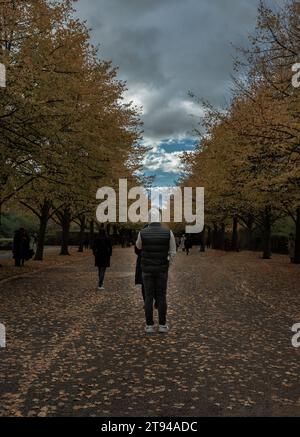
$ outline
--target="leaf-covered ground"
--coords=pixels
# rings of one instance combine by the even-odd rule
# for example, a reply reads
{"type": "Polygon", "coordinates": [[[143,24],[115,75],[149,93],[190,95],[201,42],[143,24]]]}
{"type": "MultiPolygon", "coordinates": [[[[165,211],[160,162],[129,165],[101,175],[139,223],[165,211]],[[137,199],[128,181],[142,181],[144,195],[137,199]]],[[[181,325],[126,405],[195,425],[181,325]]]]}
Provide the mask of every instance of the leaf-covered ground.
{"type": "Polygon", "coordinates": [[[289,264],[287,257],[276,256],[270,261],[259,259],[258,255],[246,252],[238,254],[210,251],[203,254],[194,249],[189,257],[180,252],[171,270],[168,291],[170,332],[166,335],[156,333],[147,337],[144,331],[143,305],[139,287],[134,286],[135,256],[132,249],[116,248],[114,252],[111,269],[107,273],[105,291],[97,291],[97,276],[91,255],[75,256],[70,263],[51,267],[33,274],[0,282],[0,321],[7,326],[7,347],[0,350],[0,385],[1,389],[0,416],[91,416],[122,415],[160,416],[179,415],[188,416],[215,415],[300,415],[300,350],[291,346],[291,326],[300,320],[300,267],[289,264]]]}
{"type": "Polygon", "coordinates": [[[0,281],[6,279],[10,278],[13,276],[19,276],[23,275],[30,274],[35,271],[45,269],[45,267],[50,267],[56,265],[64,264],[68,262],[72,262],[76,258],[82,258],[83,254],[78,252],[78,247],[72,247],[68,250],[72,256],[72,259],[67,256],[60,256],[60,247],[56,246],[47,246],[44,251],[44,261],[36,261],[32,259],[30,261],[26,261],[24,267],[15,267],[14,262],[11,251],[1,251],[0,254],[0,281]]]}

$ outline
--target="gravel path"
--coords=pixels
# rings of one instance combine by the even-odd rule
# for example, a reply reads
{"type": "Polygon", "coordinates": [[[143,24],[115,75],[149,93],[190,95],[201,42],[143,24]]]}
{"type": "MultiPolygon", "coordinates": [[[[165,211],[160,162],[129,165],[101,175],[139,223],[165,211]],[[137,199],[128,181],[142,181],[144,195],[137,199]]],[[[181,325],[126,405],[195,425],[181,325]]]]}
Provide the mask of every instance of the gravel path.
{"type": "Polygon", "coordinates": [[[156,333],[147,337],[144,333],[143,305],[139,287],[134,286],[135,256],[132,249],[116,248],[114,252],[111,268],[107,274],[105,291],[96,291],[97,279],[92,256],[84,256],[71,263],[50,268],[25,277],[14,278],[0,285],[0,322],[5,324],[7,331],[7,347],[0,349],[0,416],[149,416],[300,415],[300,349],[291,346],[292,324],[300,321],[300,268],[288,263],[287,257],[276,256],[270,261],[258,259],[258,255],[246,252],[240,254],[209,251],[204,254],[194,249],[189,257],[179,252],[171,269],[168,292],[170,332],[166,335],[156,333]]]}

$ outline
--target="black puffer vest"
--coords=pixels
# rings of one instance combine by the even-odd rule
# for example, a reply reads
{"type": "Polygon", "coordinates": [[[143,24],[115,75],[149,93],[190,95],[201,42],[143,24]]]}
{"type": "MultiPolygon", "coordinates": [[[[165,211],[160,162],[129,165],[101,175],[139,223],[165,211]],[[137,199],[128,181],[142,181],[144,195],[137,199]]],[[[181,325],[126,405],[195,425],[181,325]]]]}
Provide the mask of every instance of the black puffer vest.
{"type": "Polygon", "coordinates": [[[167,272],[169,265],[168,258],[170,238],[170,231],[166,229],[159,223],[151,223],[149,226],[141,231],[142,247],[142,252],[141,263],[142,271],[146,273],[156,273],[167,272]]]}

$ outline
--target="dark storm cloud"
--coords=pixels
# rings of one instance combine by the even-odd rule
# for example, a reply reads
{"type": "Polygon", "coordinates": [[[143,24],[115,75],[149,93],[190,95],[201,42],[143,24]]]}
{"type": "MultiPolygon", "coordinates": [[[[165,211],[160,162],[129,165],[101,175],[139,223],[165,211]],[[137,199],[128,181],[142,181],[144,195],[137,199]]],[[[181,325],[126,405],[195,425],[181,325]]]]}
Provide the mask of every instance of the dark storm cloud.
{"type": "Polygon", "coordinates": [[[77,7],[79,16],[84,19],[93,30],[93,42],[101,44],[101,56],[105,59],[111,59],[115,65],[120,67],[119,76],[127,81],[129,89],[128,97],[144,107],[145,137],[158,140],[162,138],[189,135],[195,126],[201,114],[198,107],[189,102],[188,90],[192,90],[199,96],[206,98],[216,104],[223,104],[228,95],[234,50],[230,43],[238,45],[247,43],[247,35],[254,27],[258,0],[79,0],[77,7]]]}

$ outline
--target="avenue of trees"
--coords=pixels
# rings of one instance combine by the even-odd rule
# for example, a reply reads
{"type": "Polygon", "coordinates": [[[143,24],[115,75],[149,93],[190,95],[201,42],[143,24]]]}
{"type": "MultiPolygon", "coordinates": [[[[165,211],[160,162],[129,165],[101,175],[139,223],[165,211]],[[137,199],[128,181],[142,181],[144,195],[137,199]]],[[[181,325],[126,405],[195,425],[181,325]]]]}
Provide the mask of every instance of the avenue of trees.
{"type": "MultiPolygon", "coordinates": [[[[186,186],[205,186],[205,223],[212,231],[213,236],[224,236],[225,228],[232,225],[232,235],[231,248],[237,249],[237,231],[239,226],[245,227],[250,241],[254,228],[260,229],[263,240],[263,258],[269,258],[271,254],[271,229],[282,217],[289,217],[294,221],[295,249],[295,263],[300,263],[300,89],[292,81],[294,64],[300,63],[300,1],[291,1],[278,11],[270,10],[264,3],[260,4],[257,26],[254,34],[250,38],[250,49],[239,49],[231,101],[229,107],[224,110],[220,110],[202,102],[207,110],[204,121],[205,133],[201,133],[197,149],[194,153],[184,155],[183,159],[188,174],[181,182],[186,186]]],[[[220,239],[218,244],[222,247],[225,241],[220,239]]]]}
{"type": "Polygon", "coordinates": [[[7,86],[0,89],[0,213],[9,207],[20,206],[34,214],[39,219],[38,245],[35,257],[40,261],[43,257],[44,242],[48,221],[52,219],[61,226],[62,232],[61,254],[68,254],[68,236],[71,222],[75,221],[80,226],[82,239],[87,226],[92,226],[96,208],[96,189],[106,184],[117,188],[119,178],[125,177],[134,184],[134,172],[140,169],[141,158],[146,150],[136,145],[141,135],[141,122],[136,108],[122,100],[126,85],[117,79],[115,70],[110,63],[99,59],[98,48],[91,45],[89,31],[85,24],[74,18],[71,0],[0,0],[0,61],[6,68],[7,86]]]}
{"type": "MultiPolygon", "coordinates": [[[[29,211],[39,222],[38,241],[35,259],[42,260],[47,226],[50,220],[61,227],[61,255],[67,255],[70,227],[73,222],[79,226],[81,250],[86,230],[93,229],[97,202],[95,196],[98,188],[107,184],[117,190],[119,178],[127,178],[129,185],[141,185],[134,175],[142,173],[142,159],[146,150],[140,143],[142,126],[137,109],[122,99],[127,85],[117,79],[117,72],[110,63],[100,59],[98,48],[91,45],[89,31],[84,23],[74,17],[73,0],[0,0],[0,63],[6,67],[6,87],[0,87],[0,221],[2,211],[17,210],[29,211]]],[[[186,173],[180,182],[185,186],[205,186],[205,226],[211,230],[213,247],[224,249],[225,230],[232,226],[231,248],[238,249],[238,229],[243,226],[250,242],[254,233],[259,229],[263,239],[263,258],[270,258],[272,228],[283,218],[290,217],[294,224],[295,244],[295,263],[300,263],[300,88],[292,81],[294,64],[300,64],[300,2],[292,0],[275,12],[261,3],[256,30],[250,38],[250,48],[239,49],[230,105],[224,110],[213,107],[206,102],[201,102],[206,111],[195,152],[182,155],[186,173]]]]}

